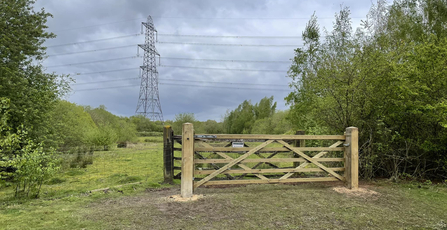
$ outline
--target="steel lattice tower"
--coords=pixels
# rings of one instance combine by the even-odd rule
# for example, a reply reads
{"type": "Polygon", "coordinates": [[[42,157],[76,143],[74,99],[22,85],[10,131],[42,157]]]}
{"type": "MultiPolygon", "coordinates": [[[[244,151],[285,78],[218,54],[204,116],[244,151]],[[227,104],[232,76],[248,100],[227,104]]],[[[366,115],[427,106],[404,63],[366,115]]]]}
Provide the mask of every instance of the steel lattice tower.
{"type": "Polygon", "coordinates": [[[142,22],[142,24],[145,28],[145,44],[141,44],[138,46],[144,50],[143,64],[141,67],[142,72],[141,77],[141,81],[139,97],[137,106],[136,110],[136,114],[141,114],[153,121],[159,120],[163,122],[163,116],[159,97],[158,82],[158,72],[156,66],[156,55],[160,56],[155,47],[155,36],[156,30],[151,16],[148,15],[147,22],[142,22]]]}

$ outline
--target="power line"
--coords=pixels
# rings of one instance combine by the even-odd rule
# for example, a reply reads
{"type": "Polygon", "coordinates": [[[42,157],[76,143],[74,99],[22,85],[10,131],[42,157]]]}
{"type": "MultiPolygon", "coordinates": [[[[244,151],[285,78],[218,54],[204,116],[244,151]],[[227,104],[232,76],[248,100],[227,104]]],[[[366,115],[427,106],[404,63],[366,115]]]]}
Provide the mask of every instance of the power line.
{"type": "Polygon", "coordinates": [[[83,44],[97,42],[111,40],[126,38],[131,37],[135,37],[143,35],[139,33],[136,34],[126,35],[114,37],[105,38],[101,39],[91,40],[78,42],[62,44],[49,46],[45,46],[48,48],[59,47],[73,45],[83,44]]]}
{"type": "Polygon", "coordinates": [[[200,67],[182,66],[178,66],[164,65],[160,65],[160,67],[175,68],[183,68],[196,69],[200,69],[217,70],[223,70],[240,71],[248,71],[265,72],[286,72],[288,71],[276,70],[272,70],[254,69],[241,69],[223,68],[218,68],[204,67],[200,67]]]}
{"type": "Polygon", "coordinates": [[[168,81],[175,81],[192,82],[201,83],[218,84],[227,84],[234,85],[232,84],[245,85],[250,85],[267,86],[273,86],[284,87],[288,87],[288,85],[267,84],[256,83],[240,82],[229,82],[211,81],[204,81],[190,80],[182,79],[184,80],[174,79],[169,79],[163,78],[159,80],[168,81]]]}
{"type": "Polygon", "coordinates": [[[196,37],[215,38],[243,38],[262,39],[285,39],[302,38],[302,36],[258,36],[230,35],[194,35],[174,34],[158,34],[158,36],[178,37],[196,37]]]}
{"type": "MultiPolygon", "coordinates": [[[[231,87],[217,86],[193,85],[183,84],[165,83],[158,83],[161,85],[181,86],[183,87],[187,86],[188,87],[200,87],[213,88],[232,89],[251,90],[259,90],[276,91],[289,92],[289,90],[282,89],[264,88],[257,88],[237,87],[231,87]]],[[[115,86],[113,87],[93,88],[74,90],[74,92],[85,91],[100,90],[109,89],[124,88],[131,87],[135,87],[140,86],[139,84],[137,85],[115,86]]]]}
{"type": "Polygon", "coordinates": [[[199,87],[216,88],[234,89],[252,90],[260,90],[277,91],[285,91],[289,92],[291,90],[287,90],[268,88],[255,88],[237,87],[232,87],[218,86],[214,86],[196,85],[180,84],[166,83],[159,83],[163,85],[181,86],[199,87]]]}
{"type": "Polygon", "coordinates": [[[139,68],[128,68],[124,69],[120,69],[114,70],[102,71],[94,72],[78,73],[74,73],[74,75],[85,75],[96,74],[103,73],[118,72],[126,71],[131,70],[136,70],[139,68]]]}
{"type": "MultiPolygon", "coordinates": [[[[281,17],[261,18],[257,17],[251,18],[204,18],[172,17],[154,17],[152,18],[163,19],[178,19],[199,20],[309,20],[310,18],[311,17],[289,18],[281,17]]],[[[76,27],[65,29],[60,30],[52,31],[53,33],[62,32],[81,29],[95,27],[113,24],[117,24],[119,23],[133,21],[144,20],[147,18],[135,18],[133,19],[127,19],[99,24],[82,26],[80,27],[76,27]]],[[[319,17],[316,19],[324,20],[335,19],[334,17],[319,17]]],[[[365,19],[365,17],[349,17],[352,19],[365,19]]]]}
{"type": "Polygon", "coordinates": [[[78,85],[93,84],[97,83],[114,82],[118,81],[133,80],[141,79],[138,77],[133,77],[135,78],[130,78],[114,79],[110,80],[98,81],[89,82],[75,83],[72,85],[78,85]]]}
{"type": "Polygon", "coordinates": [[[191,58],[173,57],[161,57],[161,59],[165,59],[184,60],[188,60],[205,61],[224,62],[243,62],[262,63],[291,63],[291,61],[279,61],[261,60],[238,60],[220,59],[197,59],[191,58]]]}
{"type": "Polygon", "coordinates": [[[145,18],[133,18],[135,19],[130,19],[118,21],[105,23],[101,24],[91,25],[79,27],[77,27],[66,29],[61,30],[53,31],[53,33],[60,32],[68,31],[73,30],[88,28],[94,27],[107,25],[119,23],[123,22],[134,21],[141,20],[145,20],[145,18]]]}
{"type": "MultiPolygon", "coordinates": [[[[184,19],[203,20],[308,20],[311,18],[309,17],[292,18],[280,17],[260,18],[259,17],[247,18],[203,18],[185,17],[154,17],[152,18],[169,19],[184,19]]],[[[328,19],[336,19],[333,17],[317,17],[317,19],[327,20],[328,19]]],[[[349,17],[352,19],[365,19],[365,17],[349,17]]]]}
{"type": "Polygon", "coordinates": [[[95,63],[105,62],[121,60],[128,59],[137,58],[141,58],[138,56],[128,56],[130,57],[126,57],[118,58],[108,59],[92,61],[85,62],[73,63],[57,65],[50,66],[46,66],[46,68],[51,68],[67,66],[81,65],[95,63]]]}
{"type": "Polygon", "coordinates": [[[191,45],[196,45],[215,46],[238,46],[257,47],[302,47],[302,45],[294,45],[290,44],[286,45],[273,45],[251,44],[230,44],[212,43],[192,43],[174,42],[157,42],[160,44],[172,44],[191,45]]]}
{"type": "MultiPolygon", "coordinates": [[[[288,71],[279,70],[275,70],[251,69],[240,69],[226,68],[222,68],[202,67],[182,66],[161,65],[160,65],[160,67],[167,68],[181,68],[198,69],[217,70],[239,71],[245,71],[264,72],[286,72],[288,71]]],[[[123,71],[136,70],[140,68],[127,68],[125,69],[120,69],[104,71],[91,72],[79,73],[73,73],[73,75],[84,75],[97,74],[104,73],[119,72],[123,71]]]]}
{"type": "Polygon", "coordinates": [[[139,84],[137,85],[130,85],[120,86],[110,87],[94,88],[82,89],[74,90],[74,92],[85,91],[97,90],[110,89],[120,88],[135,87],[140,86],[139,84]]]}
{"type": "MultiPolygon", "coordinates": [[[[255,63],[283,63],[288,64],[292,62],[290,61],[285,61],[263,60],[242,60],[220,59],[197,59],[193,58],[175,57],[160,57],[160,59],[184,60],[202,61],[221,62],[227,62],[238,63],[242,62],[255,63]]],[[[129,59],[142,58],[142,56],[128,56],[130,57],[125,57],[109,59],[100,60],[84,62],[74,63],[70,63],[58,65],[46,66],[46,68],[53,68],[67,66],[83,65],[88,64],[106,62],[121,60],[129,59]]]]}
{"type": "MultiPolygon", "coordinates": [[[[187,79],[181,79],[165,78],[161,78],[158,80],[162,81],[189,82],[203,83],[214,84],[227,84],[234,85],[232,84],[243,85],[249,85],[268,86],[288,87],[288,85],[268,84],[255,83],[245,82],[231,82],[211,81],[202,81],[187,79]]],[[[109,80],[99,81],[87,82],[79,83],[75,83],[72,85],[79,85],[92,84],[108,82],[122,81],[131,80],[136,80],[141,78],[135,77],[133,78],[126,78],[109,80]]]]}
{"type": "Polygon", "coordinates": [[[139,44],[134,44],[132,45],[120,46],[116,47],[104,48],[100,49],[90,50],[75,52],[68,53],[54,54],[46,55],[49,57],[65,55],[77,54],[82,53],[94,52],[101,51],[109,50],[114,49],[118,49],[122,48],[133,47],[139,44]]]}
{"type": "MultiPolygon", "coordinates": [[[[302,38],[302,36],[245,36],[235,35],[231,36],[219,35],[194,35],[172,34],[158,34],[158,36],[182,37],[194,37],[215,38],[242,38],[263,39],[289,39],[302,38]]],[[[91,40],[77,42],[69,43],[54,45],[46,46],[46,48],[62,47],[63,46],[77,45],[91,43],[105,41],[111,40],[120,39],[131,37],[136,37],[144,35],[140,33],[136,33],[138,34],[134,34],[119,36],[106,38],[91,40]]]]}

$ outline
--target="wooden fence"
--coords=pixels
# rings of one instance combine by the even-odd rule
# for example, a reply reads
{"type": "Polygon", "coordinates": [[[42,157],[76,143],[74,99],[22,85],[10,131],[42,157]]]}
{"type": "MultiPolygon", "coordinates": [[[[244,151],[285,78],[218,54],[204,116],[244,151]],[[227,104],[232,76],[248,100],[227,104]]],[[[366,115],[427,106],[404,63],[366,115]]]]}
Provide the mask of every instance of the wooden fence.
{"type": "Polygon", "coordinates": [[[298,135],[237,135],[227,134],[205,135],[195,135],[193,125],[186,122],[183,126],[183,132],[181,136],[175,136],[170,127],[165,127],[164,150],[164,169],[165,181],[171,183],[173,178],[178,178],[181,174],[181,196],[186,197],[192,196],[194,189],[200,186],[213,185],[252,184],[277,183],[332,181],[344,181],[349,189],[358,189],[358,129],[354,127],[347,128],[344,135],[306,135],[297,132],[298,135]],[[244,145],[239,147],[233,147],[231,143],[244,141],[244,145]],[[175,157],[175,151],[181,151],[181,157],[175,157]],[[330,145],[327,147],[314,147],[317,145],[330,145]],[[182,170],[175,176],[174,170],[182,170]],[[181,167],[175,165],[176,160],[178,165],[181,160],[181,167]],[[307,140],[309,147],[305,146],[307,140]],[[180,144],[181,148],[175,146],[180,144]]]}

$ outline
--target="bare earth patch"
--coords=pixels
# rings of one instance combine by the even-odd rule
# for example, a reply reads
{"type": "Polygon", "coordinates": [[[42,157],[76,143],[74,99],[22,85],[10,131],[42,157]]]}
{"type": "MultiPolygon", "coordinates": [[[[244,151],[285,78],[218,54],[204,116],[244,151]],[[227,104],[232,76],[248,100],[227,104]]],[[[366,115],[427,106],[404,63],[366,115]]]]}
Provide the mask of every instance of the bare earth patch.
{"type": "Polygon", "coordinates": [[[202,198],[205,196],[203,195],[193,195],[192,197],[188,198],[184,198],[180,195],[174,195],[164,198],[165,200],[173,202],[180,202],[197,201],[197,200],[202,198]]]}
{"type": "Polygon", "coordinates": [[[331,189],[341,194],[345,194],[349,196],[361,197],[366,198],[370,198],[372,197],[377,198],[381,194],[375,191],[364,188],[359,188],[356,190],[352,190],[345,187],[341,187],[341,186],[339,187],[334,187],[331,189]]]}
{"type": "Polygon", "coordinates": [[[155,229],[214,229],[342,229],[401,229],[408,228],[443,229],[446,225],[445,214],[446,210],[443,204],[447,198],[443,192],[420,191],[425,193],[431,192],[431,202],[421,201],[412,197],[410,192],[420,192],[394,186],[380,187],[364,184],[358,190],[354,191],[345,188],[342,183],[328,185],[316,183],[315,184],[285,185],[251,185],[243,187],[224,188],[199,188],[195,192],[203,194],[193,198],[188,202],[181,201],[179,185],[171,188],[148,189],[146,193],[133,196],[125,196],[95,201],[87,206],[88,211],[84,213],[83,218],[91,222],[100,222],[104,224],[103,228],[97,229],[155,229]]]}

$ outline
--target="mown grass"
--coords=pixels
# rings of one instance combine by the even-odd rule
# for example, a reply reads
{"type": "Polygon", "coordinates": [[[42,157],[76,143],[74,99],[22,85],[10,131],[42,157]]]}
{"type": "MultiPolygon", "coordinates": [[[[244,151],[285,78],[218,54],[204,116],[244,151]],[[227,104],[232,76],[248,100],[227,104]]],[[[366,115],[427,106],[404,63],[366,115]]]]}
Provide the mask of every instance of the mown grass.
{"type": "Polygon", "coordinates": [[[163,180],[162,169],[162,137],[145,137],[154,140],[149,143],[140,143],[127,148],[120,148],[109,151],[98,151],[93,154],[93,163],[85,168],[64,168],[54,177],[42,186],[40,198],[35,200],[18,200],[13,198],[13,187],[0,188],[0,223],[7,223],[0,225],[0,229],[41,229],[82,228],[101,225],[84,220],[80,217],[76,217],[82,207],[96,199],[134,194],[140,192],[149,187],[159,187],[168,186],[160,184],[163,180]],[[91,191],[105,188],[110,189],[91,192],[91,191]],[[122,186],[116,188],[113,186],[122,186]]]}
{"type": "Polygon", "coordinates": [[[416,185],[400,184],[393,184],[381,182],[362,186],[379,194],[362,194],[358,196],[333,191],[333,187],[341,184],[323,183],[291,185],[252,185],[244,187],[222,188],[200,188],[195,191],[198,195],[204,193],[205,197],[194,202],[180,203],[166,200],[171,194],[178,194],[178,189],[172,189],[165,191],[154,191],[131,197],[123,197],[112,200],[103,200],[92,203],[88,208],[88,220],[108,222],[105,228],[112,229],[445,229],[447,225],[447,188],[443,185],[420,188],[416,185]]]}
{"type": "MultiPolygon", "coordinates": [[[[70,168],[61,170],[56,176],[49,181],[42,187],[41,198],[64,196],[79,193],[84,193],[92,190],[135,182],[153,183],[157,183],[163,180],[162,175],[158,172],[162,171],[162,145],[159,143],[141,143],[128,148],[120,148],[109,151],[98,151],[93,154],[93,164],[89,165],[85,168],[70,168]]],[[[0,192],[0,197],[12,197],[13,189],[2,189],[0,192]]],[[[157,137],[159,142],[162,141],[161,137],[157,137]]]]}
{"type": "Polygon", "coordinates": [[[138,145],[125,149],[118,149],[107,152],[95,152],[93,164],[84,169],[70,169],[63,171],[44,185],[41,198],[32,200],[13,200],[8,198],[11,194],[11,188],[0,189],[0,229],[447,229],[447,188],[445,184],[433,185],[414,182],[397,184],[384,181],[361,184],[363,188],[378,192],[378,195],[368,195],[354,196],[336,192],[331,188],[342,184],[321,183],[290,185],[253,185],[242,187],[218,188],[198,188],[194,193],[206,195],[203,199],[193,202],[182,203],[172,202],[166,199],[171,195],[180,193],[178,184],[173,186],[159,184],[163,180],[162,163],[162,148],[161,137],[145,137],[154,140],[138,145]],[[94,192],[89,191],[108,187],[109,189],[94,192]]]}

